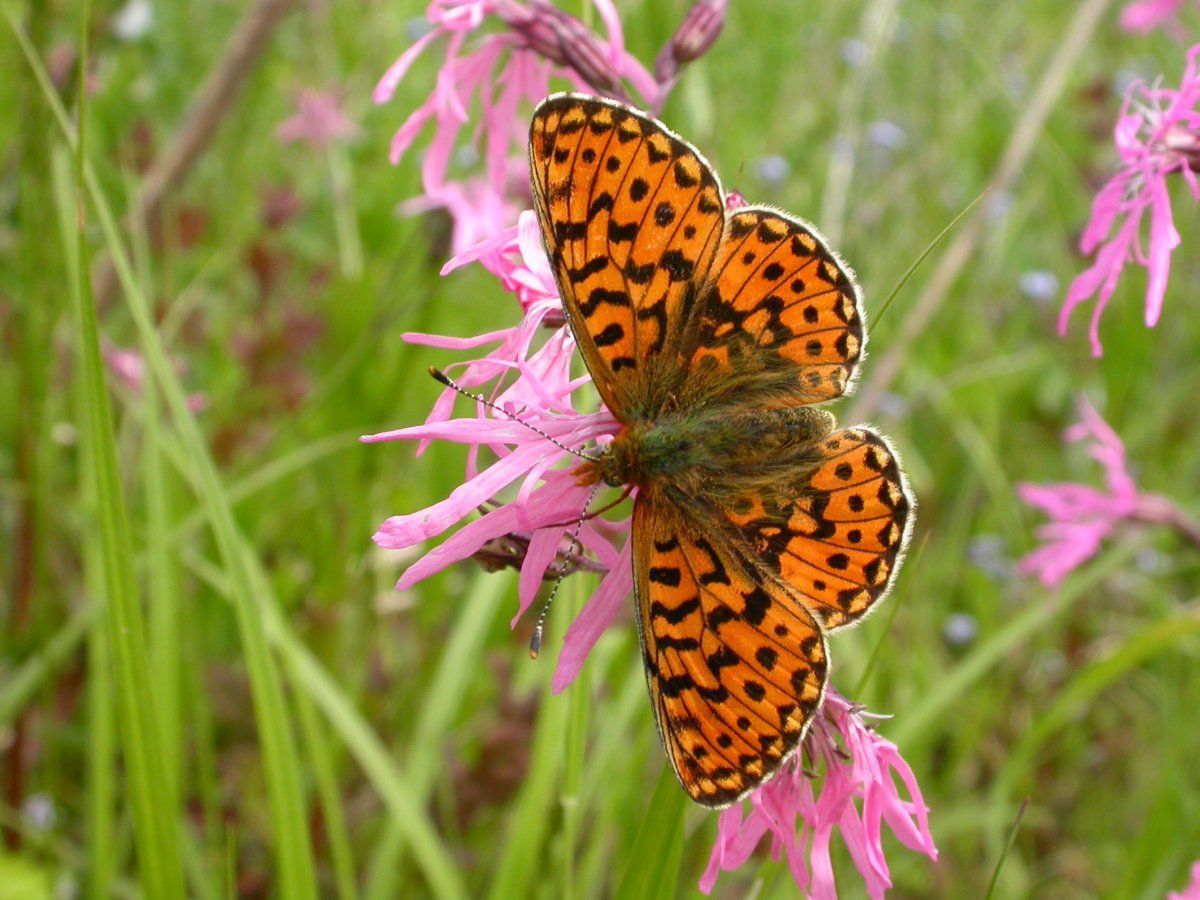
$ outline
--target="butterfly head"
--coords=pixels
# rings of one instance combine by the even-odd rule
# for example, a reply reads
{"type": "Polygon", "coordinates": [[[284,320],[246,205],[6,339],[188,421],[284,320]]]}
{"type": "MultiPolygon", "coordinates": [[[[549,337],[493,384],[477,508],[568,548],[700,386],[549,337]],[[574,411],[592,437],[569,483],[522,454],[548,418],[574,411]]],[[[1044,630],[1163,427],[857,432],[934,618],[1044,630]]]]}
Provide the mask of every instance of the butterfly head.
{"type": "Polygon", "coordinates": [[[637,445],[624,438],[626,433],[622,433],[599,453],[596,459],[585,462],[575,470],[578,483],[582,485],[590,485],[602,482],[612,487],[618,487],[638,483],[640,466],[637,460],[637,445]]]}

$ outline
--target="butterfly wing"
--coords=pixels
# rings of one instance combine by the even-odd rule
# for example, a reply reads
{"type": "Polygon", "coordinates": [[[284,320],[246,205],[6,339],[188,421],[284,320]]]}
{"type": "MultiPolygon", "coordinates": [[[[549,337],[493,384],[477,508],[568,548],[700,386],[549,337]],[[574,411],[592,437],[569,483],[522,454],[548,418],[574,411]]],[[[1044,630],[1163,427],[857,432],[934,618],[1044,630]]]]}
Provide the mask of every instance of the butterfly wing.
{"type": "Polygon", "coordinates": [[[796,749],[823,697],[827,659],[824,635],[811,614],[777,579],[754,572],[754,564],[721,539],[712,513],[695,519],[662,491],[647,489],[638,494],[633,515],[633,561],[640,636],[651,699],[662,741],[681,784],[695,801],[714,808],[727,806],[767,780],[796,749]]]}
{"type": "Polygon", "coordinates": [[[774,459],[773,479],[765,482],[760,475],[765,463],[745,465],[725,473],[719,493],[711,493],[700,502],[717,508],[733,530],[730,539],[772,576],[784,582],[827,631],[855,623],[886,595],[898,569],[913,525],[913,500],[894,451],[883,437],[868,428],[858,427],[831,432],[797,449],[793,461],[774,459]]]}
{"type": "Polygon", "coordinates": [[[690,351],[692,380],[700,385],[701,401],[714,402],[736,397],[745,402],[748,392],[757,393],[765,405],[784,406],[827,401],[842,395],[851,386],[866,341],[859,289],[851,272],[810,225],[776,211],[759,206],[731,211],[702,301],[702,322],[690,351]]]}
{"type": "Polygon", "coordinates": [[[684,373],[675,349],[715,255],[725,221],[719,180],[701,154],[654,119],[609,101],[575,95],[555,95],[542,102],[533,115],[529,148],[533,195],[546,248],[577,343],[604,402],[620,417],[654,414],[684,373]]]}

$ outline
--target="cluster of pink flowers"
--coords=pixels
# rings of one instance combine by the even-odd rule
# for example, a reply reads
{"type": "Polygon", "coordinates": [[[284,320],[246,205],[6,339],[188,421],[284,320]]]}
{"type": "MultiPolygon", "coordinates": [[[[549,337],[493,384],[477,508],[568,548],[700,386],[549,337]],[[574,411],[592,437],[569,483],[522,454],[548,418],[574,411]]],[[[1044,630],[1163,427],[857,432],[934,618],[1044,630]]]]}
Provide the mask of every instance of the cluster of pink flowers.
{"type": "MultiPolygon", "coordinates": [[[[529,608],[545,577],[580,566],[604,573],[598,588],[567,631],[553,678],[553,689],[560,692],[576,678],[588,654],[633,591],[628,520],[580,519],[596,489],[576,484],[572,455],[611,441],[620,425],[607,409],[582,413],[578,392],[591,384],[589,376],[570,378],[575,348],[533,212],[517,212],[525,199],[513,186],[528,177],[524,157],[528,118],[521,101],[536,102],[549,92],[550,77],[624,100],[635,93],[643,105],[656,109],[678,77],[681,66],[703,54],[720,30],[728,0],[700,0],[658,56],[652,77],[624,48],[620,24],[610,0],[592,0],[609,36],[603,41],[578,21],[541,0],[520,4],[510,0],[434,1],[427,11],[434,28],[405,52],[379,83],[376,100],[388,100],[416,57],[435,40],[446,39],[446,55],[432,95],[402,125],[391,146],[394,161],[405,152],[427,122],[436,122],[422,165],[424,195],[406,206],[406,211],[445,206],[455,220],[454,254],[442,274],[473,262],[485,266],[518,301],[523,318],[513,327],[469,338],[406,333],[408,342],[478,354],[445,367],[459,387],[478,393],[473,417],[453,418],[456,390],[446,387],[424,424],[363,438],[367,441],[416,440],[420,454],[431,440],[447,440],[468,446],[466,479],[447,498],[421,511],[387,519],[373,538],[382,548],[405,549],[435,537],[482,512],[404,571],[397,588],[405,589],[454,563],[487,553],[499,540],[520,548],[519,605],[513,624],[529,608]],[[486,146],[483,175],[456,182],[448,175],[451,155],[469,122],[472,97],[480,102],[486,146]],[[468,49],[466,40],[489,19],[507,29],[482,36],[468,49]]],[[[828,843],[835,828],[841,832],[873,898],[891,884],[880,838],[884,822],[909,847],[937,859],[925,808],[913,774],[896,749],[868,726],[862,712],[831,690],[805,741],[807,758],[825,769],[818,798],[799,759],[753,795],[744,820],[740,805],[724,812],[703,888],[710,891],[719,871],[739,867],[768,831],[787,853],[798,883],[815,897],[834,896],[828,843]],[[909,799],[901,798],[894,778],[902,781],[909,799]]]]}
{"type": "Polygon", "coordinates": [[[494,234],[497,226],[511,225],[529,198],[525,151],[528,123],[521,103],[535,103],[550,93],[551,78],[563,79],[573,87],[658,109],[677,77],[680,67],[703,53],[719,34],[728,0],[700,0],[659,55],[653,76],[625,47],[622,27],[613,0],[591,0],[608,36],[603,39],[583,23],[544,0],[432,0],[425,15],[432,28],[397,59],[377,84],[373,95],[376,103],[388,102],[416,59],[435,42],[445,40],[445,56],[428,99],[408,116],[392,138],[391,159],[397,163],[428,123],[434,123],[434,132],[421,164],[422,195],[402,205],[402,212],[409,214],[444,208],[453,220],[452,249],[456,255],[494,234]],[[481,117],[471,132],[471,147],[483,137],[482,172],[463,178],[451,178],[450,169],[464,129],[473,122],[469,109],[477,100],[481,117]],[[503,29],[483,35],[468,49],[467,41],[491,22],[503,29]]]}
{"type": "MultiPolygon", "coordinates": [[[[1132,261],[1148,271],[1144,318],[1147,328],[1157,325],[1167,289],[1172,252],[1182,243],[1173,220],[1167,177],[1179,174],[1195,200],[1200,201],[1200,43],[1190,47],[1178,89],[1136,83],[1129,87],[1113,133],[1121,166],[1094,197],[1091,217],[1079,242],[1084,255],[1095,255],[1091,265],[1071,282],[1059,317],[1058,332],[1064,335],[1074,308],[1094,297],[1089,333],[1093,356],[1102,356],[1099,322],[1126,264],[1132,261]],[[1142,235],[1145,216],[1149,221],[1145,244],[1142,235]]],[[[1089,440],[1088,453],[1105,468],[1105,489],[1074,483],[1018,485],[1019,497],[1044,512],[1050,519],[1035,532],[1043,544],[1021,560],[1020,568],[1052,588],[1099,551],[1103,543],[1124,523],[1168,525],[1200,547],[1200,527],[1169,498],[1139,492],[1128,470],[1122,441],[1089,403],[1080,400],[1081,421],[1065,431],[1065,441],[1089,440]]],[[[1176,19],[1188,0],[1134,0],[1123,7],[1120,23],[1128,31],[1145,32],[1165,26],[1177,37],[1185,36],[1176,19]]],[[[1181,892],[1170,892],[1167,900],[1200,900],[1200,862],[1193,865],[1190,884],[1181,892]]]]}
{"type": "Polygon", "coordinates": [[[1148,328],[1158,324],[1168,280],[1171,255],[1181,240],[1174,226],[1167,177],[1180,174],[1195,200],[1200,201],[1200,183],[1196,180],[1200,165],[1200,44],[1190,49],[1179,90],[1139,84],[1130,87],[1114,130],[1114,141],[1122,165],[1094,198],[1091,218],[1081,238],[1081,250],[1087,255],[1095,254],[1092,265],[1072,281],[1059,318],[1059,332],[1065,334],[1071,313],[1080,304],[1095,296],[1089,331],[1093,355],[1100,356],[1099,321],[1127,262],[1133,261],[1148,270],[1145,321],[1148,328]],[[1149,214],[1148,244],[1142,245],[1142,219],[1149,214]]]}
{"type": "Polygon", "coordinates": [[[871,898],[881,898],[892,883],[881,843],[882,827],[885,823],[904,846],[937,861],[937,850],[929,830],[928,813],[915,776],[895,745],[868,727],[863,711],[830,688],[804,742],[804,752],[811,764],[823,770],[818,790],[814,793],[814,777],[805,770],[799,754],[778,775],[751,796],[748,815],[739,803],[720,813],[717,838],[699,887],[710,894],[721,870],[732,870],[746,862],[766,835],[771,834],[771,854],[778,860],[784,853],[796,884],[809,896],[821,900],[838,896],[829,849],[833,831],[838,829],[871,898]],[[898,777],[909,797],[902,797],[896,783],[898,777]]]}
{"type": "Polygon", "coordinates": [[[593,491],[577,484],[571,468],[560,466],[572,456],[564,447],[579,449],[612,439],[619,425],[610,412],[578,413],[572,404],[575,393],[591,381],[586,375],[572,380],[569,371],[576,344],[563,319],[562,308],[531,210],[524,212],[516,226],[449,261],[443,274],[473,260],[485,266],[520,300],[524,315],[518,326],[466,339],[407,333],[406,341],[447,349],[464,350],[494,345],[484,356],[448,365],[447,371],[463,389],[493,385],[488,404],[478,401],[475,418],[451,419],[457,392],[446,387],[424,424],[366,437],[363,441],[419,440],[419,452],[433,438],[468,445],[467,479],[444,500],[424,510],[387,519],[373,539],[388,549],[404,549],[439,535],[492,500],[504,489],[520,481],[515,499],[495,506],[408,567],[396,587],[403,590],[452,564],[474,556],[495,540],[514,533],[529,542],[520,568],[519,609],[513,623],[528,609],[548,570],[558,565],[569,528],[583,551],[592,555],[607,571],[601,585],[569,630],[554,678],[554,689],[559,692],[574,680],[590,650],[632,588],[629,547],[614,547],[629,524],[594,518],[574,528],[593,491]],[[485,447],[497,460],[481,469],[480,454],[485,447]],[[555,329],[539,347],[534,340],[549,325],[555,329]]]}

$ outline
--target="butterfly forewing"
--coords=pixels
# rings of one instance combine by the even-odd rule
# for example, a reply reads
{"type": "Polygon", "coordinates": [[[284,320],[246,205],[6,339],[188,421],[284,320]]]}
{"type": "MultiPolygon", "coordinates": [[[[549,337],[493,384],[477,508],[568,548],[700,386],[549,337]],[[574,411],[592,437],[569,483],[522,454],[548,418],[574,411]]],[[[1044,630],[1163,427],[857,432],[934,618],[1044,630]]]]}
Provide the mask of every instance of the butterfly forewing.
{"type": "Polygon", "coordinates": [[[826,675],[825,640],[814,617],[775,579],[761,576],[750,562],[717,538],[710,521],[695,521],[661,492],[645,491],[636,500],[633,522],[634,583],[638,599],[640,633],[652,701],[662,740],[683,787],[695,801],[710,807],[726,806],[766,780],[795,751],[821,699],[826,675]]]}
{"type": "Polygon", "coordinates": [[[694,149],[651,118],[599,99],[560,94],[540,104],[531,126],[530,157],[536,209],[560,291],[582,352],[604,401],[620,417],[653,414],[669,389],[667,382],[684,374],[675,358],[676,346],[717,248],[725,216],[717,177],[694,149]]]}

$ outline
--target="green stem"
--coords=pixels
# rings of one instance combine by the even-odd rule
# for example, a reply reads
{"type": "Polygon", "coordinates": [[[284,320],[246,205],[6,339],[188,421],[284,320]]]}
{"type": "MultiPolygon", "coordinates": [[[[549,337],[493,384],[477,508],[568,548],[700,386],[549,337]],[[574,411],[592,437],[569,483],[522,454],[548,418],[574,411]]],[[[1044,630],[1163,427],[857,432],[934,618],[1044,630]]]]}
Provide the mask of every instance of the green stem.
{"type": "MultiPolygon", "coordinates": [[[[566,701],[568,705],[567,725],[564,746],[564,764],[560,800],[562,811],[561,844],[562,896],[568,900],[576,896],[575,870],[576,866],[575,856],[581,813],[581,789],[587,740],[589,710],[588,679],[582,674],[569,689],[566,701]]],[[[596,582],[595,577],[577,573],[572,580],[569,607],[571,620],[577,616],[596,582]]]]}

